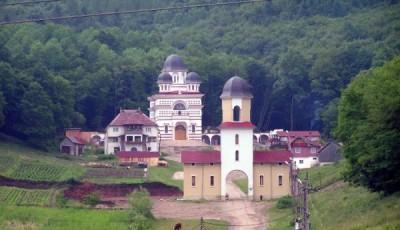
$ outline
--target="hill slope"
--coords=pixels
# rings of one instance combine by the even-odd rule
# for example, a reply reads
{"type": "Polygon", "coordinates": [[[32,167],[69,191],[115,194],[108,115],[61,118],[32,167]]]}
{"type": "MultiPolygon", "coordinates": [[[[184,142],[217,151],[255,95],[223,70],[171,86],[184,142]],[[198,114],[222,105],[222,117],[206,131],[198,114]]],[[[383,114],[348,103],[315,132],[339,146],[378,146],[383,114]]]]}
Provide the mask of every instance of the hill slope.
{"type": "MultiPolygon", "coordinates": [[[[361,187],[354,187],[342,181],[340,177],[340,163],[339,165],[327,166],[308,170],[312,185],[319,186],[321,178],[323,188],[320,192],[311,193],[309,203],[311,214],[311,223],[312,229],[320,230],[341,229],[351,230],[372,229],[376,230],[379,229],[400,229],[400,195],[399,193],[384,197],[376,193],[372,193],[361,187]]],[[[281,209],[273,208],[270,213],[271,225],[271,229],[293,229],[290,225],[292,218],[291,209],[281,209]]]]}

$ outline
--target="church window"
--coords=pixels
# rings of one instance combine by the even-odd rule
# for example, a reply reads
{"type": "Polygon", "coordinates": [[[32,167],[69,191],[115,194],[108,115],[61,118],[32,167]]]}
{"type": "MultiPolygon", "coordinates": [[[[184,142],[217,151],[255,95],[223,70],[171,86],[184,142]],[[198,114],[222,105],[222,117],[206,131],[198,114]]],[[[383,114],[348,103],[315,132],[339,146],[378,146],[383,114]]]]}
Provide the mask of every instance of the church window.
{"type": "Polygon", "coordinates": [[[239,106],[235,106],[233,110],[233,121],[239,121],[240,119],[240,108],[239,106]]]}
{"type": "Polygon", "coordinates": [[[278,182],[279,186],[282,186],[283,182],[283,178],[280,174],[278,177],[278,182]]]}
{"type": "Polygon", "coordinates": [[[235,154],[235,160],[238,161],[239,161],[239,151],[236,151],[235,154]]]}
{"type": "Polygon", "coordinates": [[[168,125],[165,125],[164,130],[165,133],[168,133],[168,125]]]}
{"type": "Polygon", "coordinates": [[[192,176],[192,186],[196,186],[196,177],[194,176],[192,176]]]}
{"type": "Polygon", "coordinates": [[[192,125],[192,133],[195,133],[195,125],[192,125]]]}
{"type": "Polygon", "coordinates": [[[235,144],[238,145],[239,143],[239,136],[237,133],[235,136],[235,144]]]}
{"type": "Polygon", "coordinates": [[[260,186],[264,186],[264,176],[262,175],[260,175],[260,181],[259,182],[260,186]]]}
{"type": "Polygon", "coordinates": [[[210,176],[210,186],[214,186],[214,176],[210,176]]]}
{"type": "Polygon", "coordinates": [[[174,110],[185,110],[186,109],[184,104],[180,103],[178,103],[174,106],[174,110]]]}

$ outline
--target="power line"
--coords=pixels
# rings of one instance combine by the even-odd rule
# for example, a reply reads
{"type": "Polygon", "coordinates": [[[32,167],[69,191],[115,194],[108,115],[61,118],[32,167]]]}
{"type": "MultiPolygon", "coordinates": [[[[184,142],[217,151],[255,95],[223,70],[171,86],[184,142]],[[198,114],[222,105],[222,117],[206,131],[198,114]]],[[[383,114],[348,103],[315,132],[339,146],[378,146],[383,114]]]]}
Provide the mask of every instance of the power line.
{"type": "Polygon", "coordinates": [[[20,2],[8,3],[0,4],[0,7],[10,6],[21,5],[30,5],[42,3],[49,3],[63,1],[65,0],[40,0],[38,1],[24,1],[20,2]]]}
{"type": "Polygon", "coordinates": [[[243,1],[236,1],[216,3],[197,4],[189,5],[176,6],[160,8],[141,9],[135,10],[118,11],[104,12],[100,12],[88,14],[76,15],[71,15],[54,17],[35,19],[26,19],[11,21],[8,22],[4,21],[0,22],[0,26],[11,24],[19,24],[33,22],[55,21],[72,19],[83,18],[102,16],[120,15],[140,13],[164,11],[175,10],[190,9],[197,8],[214,7],[218,6],[235,5],[270,1],[268,0],[247,0],[243,1]]]}

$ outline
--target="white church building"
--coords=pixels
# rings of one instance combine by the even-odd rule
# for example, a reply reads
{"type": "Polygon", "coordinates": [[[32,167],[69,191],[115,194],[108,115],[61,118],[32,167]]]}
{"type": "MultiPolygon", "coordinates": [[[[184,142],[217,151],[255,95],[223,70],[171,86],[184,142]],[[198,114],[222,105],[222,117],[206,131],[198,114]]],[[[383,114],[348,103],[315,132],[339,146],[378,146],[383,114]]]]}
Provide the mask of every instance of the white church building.
{"type": "Polygon", "coordinates": [[[189,72],[183,60],[180,56],[174,54],[167,57],[164,63],[163,68],[158,78],[157,82],[159,89],[158,93],[148,98],[150,104],[149,111],[150,119],[154,121],[157,125],[160,133],[161,140],[201,140],[202,130],[202,100],[203,94],[199,91],[201,80],[199,75],[194,72],[189,72]]]}

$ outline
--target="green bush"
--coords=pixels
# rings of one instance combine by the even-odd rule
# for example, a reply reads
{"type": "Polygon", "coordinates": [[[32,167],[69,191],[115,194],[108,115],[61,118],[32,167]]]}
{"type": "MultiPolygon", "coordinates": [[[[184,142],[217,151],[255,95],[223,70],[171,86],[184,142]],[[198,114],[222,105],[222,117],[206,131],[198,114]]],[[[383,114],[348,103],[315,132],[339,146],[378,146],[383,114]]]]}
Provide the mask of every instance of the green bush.
{"type": "Polygon", "coordinates": [[[278,209],[282,209],[289,208],[293,207],[294,203],[294,201],[292,197],[290,196],[285,196],[279,199],[278,200],[276,206],[278,209]]]}
{"type": "Polygon", "coordinates": [[[104,150],[99,148],[100,149],[95,149],[94,154],[97,155],[104,155],[104,150]]]}
{"type": "Polygon", "coordinates": [[[89,194],[84,198],[83,203],[87,205],[94,206],[100,203],[101,200],[99,194],[93,192],[89,194]]]}
{"type": "Polygon", "coordinates": [[[99,160],[105,160],[103,161],[108,160],[114,160],[115,158],[115,156],[113,155],[98,155],[97,158],[99,160]]]}
{"type": "Polygon", "coordinates": [[[140,188],[140,189],[133,192],[129,197],[129,202],[130,206],[129,217],[130,221],[128,229],[133,230],[144,230],[151,229],[152,225],[152,222],[151,222],[154,218],[151,212],[152,206],[152,202],[150,198],[149,199],[149,194],[147,190],[140,188]]]}

